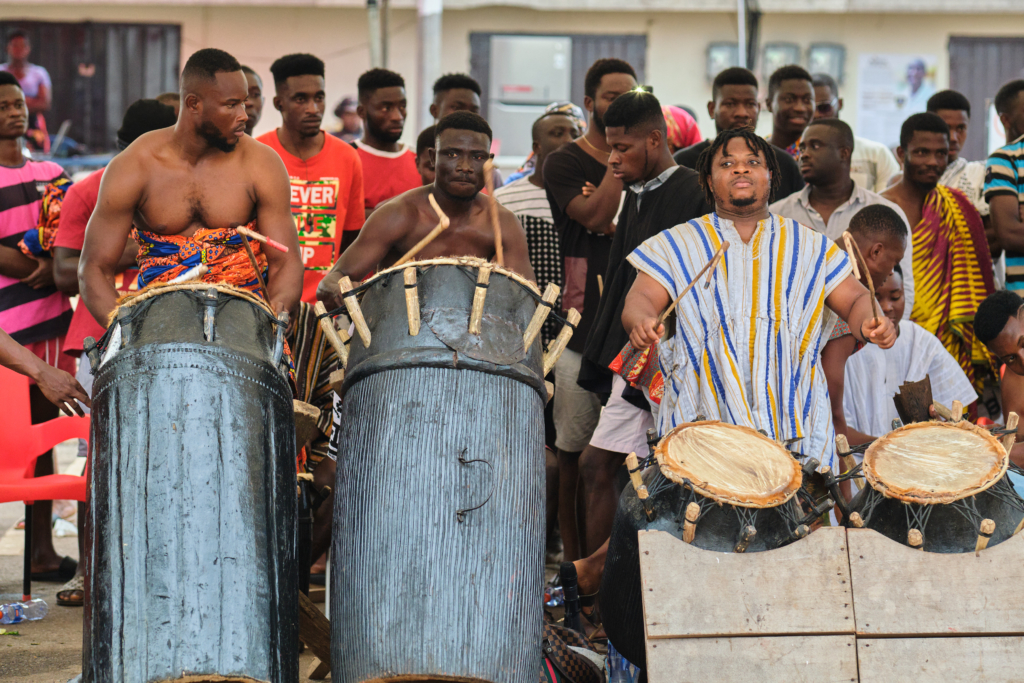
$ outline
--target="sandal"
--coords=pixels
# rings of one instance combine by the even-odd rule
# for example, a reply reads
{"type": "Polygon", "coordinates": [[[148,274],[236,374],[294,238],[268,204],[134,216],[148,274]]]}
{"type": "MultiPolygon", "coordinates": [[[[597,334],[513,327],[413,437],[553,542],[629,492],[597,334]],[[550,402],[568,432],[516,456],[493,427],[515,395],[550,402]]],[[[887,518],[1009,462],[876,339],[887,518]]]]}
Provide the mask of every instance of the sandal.
{"type": "Polygon", "coordinates": [[[82,607],[84,603],[84,577],[80,575],[76,575],[61,588],[56,594],[56,602],[58,606],[78,607],[82,607]]]}
{"type": "Polygon", "coordinates": [[[596,602],[599,595],[599,591],[592,594],[579,596],[581,610],[580,614],[587,621],[583,625],[584,635],[589,642],[594,643],[607,641],[607,636],[604,630],[599,607],[596,602]],[[590,608],[590,611],[585,611],[586,608],[590,608]]]}
{"type": "Polygon", "coordinates": [[[52,582],[65,582],[69,581],[75,576],[78,565],[77,561],[67,556],[62,558],[58,569],[45,572],[33,572],[31,575],[31,581],[52,582]]]}

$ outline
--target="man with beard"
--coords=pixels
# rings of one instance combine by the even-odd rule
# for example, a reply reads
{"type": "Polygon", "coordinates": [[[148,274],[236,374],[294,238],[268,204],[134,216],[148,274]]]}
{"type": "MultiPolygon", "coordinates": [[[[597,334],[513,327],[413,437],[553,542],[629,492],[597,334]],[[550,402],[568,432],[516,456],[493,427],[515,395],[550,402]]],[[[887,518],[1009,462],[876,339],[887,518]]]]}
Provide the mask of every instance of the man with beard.
{"type": "MultiPolygon", "coordinates": [[[[550,154],[544,162],[543,173],[545,187],[555,225],[561,234],[564,286],[562,292],[562,311],[574,308],[582,314],[576,330],[554,368],[555,382],[553,413],[556,431],[556,447],[560,460],[576,459],[589,443],[601,413],[601,400],[598,394],[584,389],[577,384],[583,351],[597,312],[602,286],[599,281],[606,273],[615,219],[623,192],[623,184],[608,163],[611,149],[607,141],[603,117],[614,99],[637,87],[635,71],[631,65],[620,59],[599,59],[587,71],[584,87],[584,106],[591,114],[591,124],[584,135],[550,154]]],[[[590,554],[595,548],[580,547],[582,555],[590,554]]]]}
{"type": "Polygon", "coordinates": [[[301,257],[305,269],[302,300],[314,304],[316,288],[324,274],[354,239],[364,220],[363,183],[362,167],[356,151],[349,145],[323,131],[320,126],[325,110],[324,63],[310,54],[290,54],[279,59],[270,67],[275,81],[274,107],[281,112],[283,126],[256,139],[275,150],[284,162],[291,184],[290,198],[295,227],[298,232],[301,257]]]}
{"type": "Polygon", "coordinates": [[[255,223],[259,232],[289,247],[289,253],[269,249],[265,254],[257,241],[251,244],[261,268],[267,271],[268,304],[276,311],[294,312],[302,289],[302,268],[294,226],[289,216],[287,172],[277,155],[245,134],[247,83],[238,60],[221,50],[210,48],[195,52],[186,63],[181,80],[181,107],[176,126],[144,134],[111,161],[103,176],[95,209],[89,222],[79,264],[80,294],[96,320],[105,326],[120,296],[113,284],[129,235],[139,244],[140,284],[173,279],[202,260],[210,268],[203,281],[226,282],[258,292],[258,280],[235,228],[255,223]]]}
{"type": "Polygon", "coordinates": [[[250,66],[243,65],[242,70],[246,77],[248,88],[248,96],[245,109],[248,119],[246,122],[246,134],[251,136],[261,117],[262,111],[265,101],[262,79],[250,66]]]}
{"type": "Polygon", "coordinates": [[[404,79],[397,73],[385,69],[375,68],[361,75],[358,82],[358,92],[359,102],[357,110],[364,123],[362,138],[353,143],[359,155],[363,169],[365,214],[368,218],[373,210],[382,203],[406,191],[423,185],[416,164],[416,153],[406,145],[398,142],[402,135],[406,118],[407,102],[404,79]]]}
{"type": "Polygon", "coordinates": [[[790,219],[769,213],[768,198],[777,167],[769,143],[747,129],[723,131],[705,154],[698,170],[700,183],[715,212],[665,230],[642,243],[627,259],[640,271],[627,296],[621,319],[635,349],[646,349],[657,342],[661,370],[666,373],[657,429],[660,435],[700,414],[707,418],[764,430],[770,438],[783,442],[794,439],[793,449],[835,469],[835,447],[826,387],[817,350],[822,342],[822,308],[827,305],[848,323],[857,339],[888,348],[897,339],[892,321],[874,319],[869,291],[853,277],[848,255],[826,237],[790,219]],[[713,271],[710,288],[696,287],[676,305],[675,334],[668,341],[658,342],[665,330],[658,318],[726,240],[730,243],[722,264],[713,271]]]}
{"type": "MultiPolygon", "coordinates": [[[[708,114],[715,122],[716,134],[726,130],[741,128],[754,129],[761,108],[758,98],[758,81],[753,72],[741,67],[732,67],[722,71],[715,77],[712,87],[712,100],[707,103],[708,114]]],[[[786,151],[777,147],[772,147],[781,175],[777,187],[773,189],[773,200],[782,199],[802,189],[804,185],[798,165],[786,151]]],[[[705,140],[696,144],[678,151],[673,155],[677,163],[692,169],[696,168],[700,154],[711,145],[712,140],[705,140]]]]}
{"type": "Polygon", "coordinates": [[[905,170],[902,179],[881,195],[901,207],[911,227],[915,297],[910,319],[939,338],[978,390],[982,380],[975,373],[974,365],[989,366],[989,360],[983,345],[975,342],[973,328],[974,313],[983,300],[994,291],[992,261],[981,218],[969,199],[958,190],[938,184],[948,165],[950,127],[936,114],[924,112],[910,116],[902,125],[897,156],[905,170]]]}

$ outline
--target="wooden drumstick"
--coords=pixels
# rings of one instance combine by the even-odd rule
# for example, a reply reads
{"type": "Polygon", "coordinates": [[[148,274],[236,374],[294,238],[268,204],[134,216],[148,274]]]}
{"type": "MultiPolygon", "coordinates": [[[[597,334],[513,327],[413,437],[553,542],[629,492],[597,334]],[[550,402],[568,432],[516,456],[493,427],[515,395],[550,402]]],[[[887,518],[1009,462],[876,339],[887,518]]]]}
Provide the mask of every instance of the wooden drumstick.
{"type": "MultiPolygon", "coordinates": [[[[1011,451],[1016,441],[1016,433],[1005,434],[1003,438],[1002,443],[1008,455],[1011,451]]],[[[1019,415],[1012,411],[1008,414],[1005,428],[1008,430],[1013,430],[1017,428],[1019,420],[1019,415]]]]}
{"type": "Polygon", "coordinates": [[[319,319],[319,324],[330,345],[331,345],[340,359],[346,358],[347,352],[334,326],[332,319],[327,315],[327,311],[324,303],[318,301],[314,306],[314,312],[319,319]]]}
{"type": "Polygon", "coordinates": [[[474,293],[468,330],[469,334],[478,335],[481,333],[481,320],[487,292],[491,270],[491,266],[489,264],[480,266],[474,293]]]}
{"type": "Polygon", "coordinates": [[[976,557],[980,555],[981,550],[986,549],[991,537],[995,530],[995,522],[990,519],[983,519],[980,525],[975,550],[976,557]]]}
{"type": "Polygon", "coordinates": [[[240,234],[243,245],[256,275],[259,287],[265,300],[269,305],[270,301],[269,294],[255,255],[250,245],[246,234],[236,230],[240,234]]]}
{"type": "Polygon", "coordinates": [[[553,341],[543,359],[543,376],[547,376],[564,350],[576,326],[579,322],[581,317],[579,312],[575,308],[571,308],[566,316],[567,323],[563,326],[555,340],[553,341]]]}
{"type": "Polygon", "coordinates": [[[250,239],[253,239],[260,242],[265,245],[275,249],[284,253],[290,252],[288,247],[262,234],[244,227],[239,227],[235,228],[236,232],[250,239]]]}
{"type": "Polygon", "coordinates": [[[678,296],[672,302],[658,318],[658,326],[664,323],[668,316],[705,273],[707,273],[707,278],[704,287],[706,288],[710,285],[713,275],[715,266],[724,258],[724,254],[729,246],[729,241],[723,241],[721,245],[712,258],[697,274],[678,296]]]}
{"type": "Polygon", "coordinates": [[[350,292],[353,287],[349,276],[343,276],[339,283],[345,305],[350,317],[355,325],[356,329],[365,348],[368,347],[371,341],[371,334],[367,325],[357,298],[355,294],[350,292]]]}
{"type": "Polygon", "coordinates": [[[843,234],[843,239],[847,248],[847,252],[851,255],[851,263],[855,276],[859,281],[861,278],[860,270],[858,267],[858,259],[863,269],[869,292],[871,305],[874,318],[878,320],[882,320],[883,316],[876,298],[872,277],[862,254],[855,240],[849,232],[845,231],[843,234]]]}
{"type": "Polygon", "coordinates": [[[535,311],[524,335],[524,349],[528,351],[534,340],[538,335],[556,300],[560,292],[560,288],[553,283],[548,283],[542,298],[542,302],[535,311]]]}
{"type": "Polygon", "coordinates": [[[436,227],[422,239],[394,264],[395,267],[400,266],[409,261],[450,225],[450,220],[446,214],[442,211],[433,194],[429,194],[428,199],[431,206],[439,217],[439,221],[436,227]]]}
{"type": "Polygon", "coordinates": [[[696,525],[700,512],[700,506],[695,502],[691,502],[686,506],[683,537],[684,542],[688,543],[692,543],[694,539],[696,531],[696,525]]]}
{"type": "Polygon", "coordinates": [[[933,401],[932,406],[938,416],[948,421],[953,421],[953,412],[943,404],[937,401],[933,401]]]}
{"type": "Polygon", "coordinates": [[[417,275],[416,268],[412,266],[404,269],[403,274],[405,290],[405,297],[407,312],[409,332],[410,336],[417,336],[420,329],[420,315],[417,282],[417,275]]]}
{"type": "Polygon", "coordinates": [[[485,163],[483,168],[485,179],[485,184],[490,200],[490,213],[494,237],[496,261],[499,266],[504,266],[502,239],[498,209],[498,203],[494,196],[493,163],[489,158],[485,163]]]}

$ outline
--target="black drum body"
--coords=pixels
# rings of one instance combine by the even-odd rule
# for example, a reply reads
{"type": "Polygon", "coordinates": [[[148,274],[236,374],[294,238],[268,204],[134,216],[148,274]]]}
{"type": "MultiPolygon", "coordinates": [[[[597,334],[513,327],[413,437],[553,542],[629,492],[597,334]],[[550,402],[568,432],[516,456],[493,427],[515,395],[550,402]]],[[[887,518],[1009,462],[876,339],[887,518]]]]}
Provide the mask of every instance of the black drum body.
{"type": "Polygon", "coordinates": [[[623,656],[636,666],[646,669],[645,644],[637,532],[641,530],[664,531],[683,539],[685,508],[690,501],[704,501],[703,511],[691,544],[702,549],[724,552],[733,552],[739,540],[742,527],[751,522],[758,532],[745,551],[756,552],[777,548],[793,541],[794,521],[803,516],[795,497],[777,508],[754,509],[720,505],[666,479],[656,466],[645,471],[645,482],[650,493],[649,502],[654,518],[650,522],[633,486],[626,486],[621,495],[613,524],[600,593],[602,620],[610,641],[623,656]]]}
{"type": "Polygon", "coordinates": [[[948,504],[919,505],[884,496],[867,485],[851,501],[851,511],[861,515],[864,525],[900,543],[907,544],[911,527],[921,530],[923,538],[923,551],[942,553],[961,553],[974,551],[978,537],[980,519],[990,519],[995,522],[995,530],[988,543],[990,547],[1009,539],[1024,517],[1024,502],[1010,484],[1007,474],[995,484],[972,497],[948,504]]]}
{"type": "Polygon", "coordinates": [[[544,518],[544,390],[540,342],[525,350],[522,336],[537,306],[521,285],[496,271],[490,277],[479,336],[467,333],[477,274],[475,267],[419,263],[417,267],[421,328],[416,336],[410,335],[402,271],[383,272],[364,293],[361,306],[373,338],[367,349],[356,335],[351,342],[345,381],[332,549],[331,602],[333,679],[339,683],[404,679],[536,683],[541,640],[544,518]]]}
{"type": "Polygon", "coordinates": [[[298,585],[295,571],[296,485],[292,393],[273,355],[277,341],[270,313],[243,298],[205,287],[162,294],[132,305],[122,327],[122,348],[96,370],[92,412],[91,513],[95,528],[87,553],[90,565],[84,639],[84,680],[93,683],[148,683],[170,681],[252,681],[289,683],[298,682],[298,585]]]}

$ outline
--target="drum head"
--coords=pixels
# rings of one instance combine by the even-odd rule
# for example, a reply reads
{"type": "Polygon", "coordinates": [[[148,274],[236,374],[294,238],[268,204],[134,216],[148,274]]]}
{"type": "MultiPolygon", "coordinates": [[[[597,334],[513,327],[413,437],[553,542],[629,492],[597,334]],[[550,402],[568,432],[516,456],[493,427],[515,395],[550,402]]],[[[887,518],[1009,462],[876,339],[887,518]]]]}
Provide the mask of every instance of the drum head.
{"type": "Polygon", "coordinates": [[[863,470],[865,477],[874,489],[889,497],[912,503],[925,504],[945,504],[974,495],[990,487],[1004,475],[1008,466],[1008,457],[1001,443],[986,430],[965,421],[954,424],[935,422],[916,423],[904,426],[873,442],[865,452],[863,470]]]}
{"type": "Polygon", "coordinates": [[[802,485],[802,474],[800,465],[793,455],[777,443],[750,428],[713,421],[703,421],[681,425],[668,433],[657,446],[656,456],[664,477],[678,484],[688,483],[699,493],[718,502],[740,507],[757,508],[775,507],[788,501],[802,485]]]}

